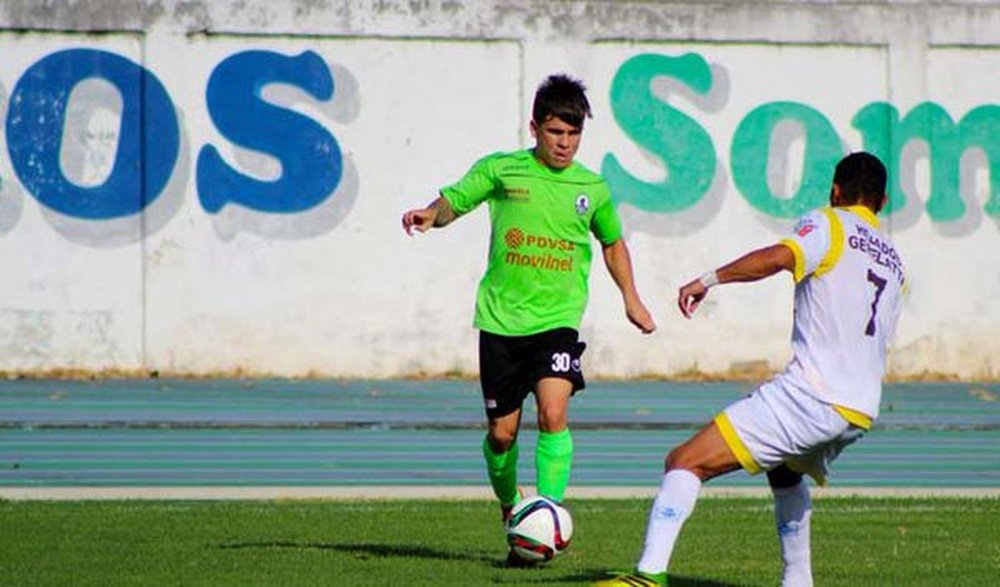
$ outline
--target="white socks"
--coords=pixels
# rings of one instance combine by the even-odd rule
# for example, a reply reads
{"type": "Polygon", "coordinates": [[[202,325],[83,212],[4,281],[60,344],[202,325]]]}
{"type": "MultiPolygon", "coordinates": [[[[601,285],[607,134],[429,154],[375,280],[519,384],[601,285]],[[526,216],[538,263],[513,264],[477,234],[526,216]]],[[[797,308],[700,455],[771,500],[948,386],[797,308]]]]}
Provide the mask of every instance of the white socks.
{"type": "Polygon", "coordinates": [[[783,587],[809,587],[813,585],[811,569],[810,530],[811,504],[809,489],[804,480],[795,486],[787,488],[773,488],[775,519],[784,565],[783,587]]]}
{"type": "Polygon", "coordinates": [[[664,475],[660,490],[653,502],[649,516],[644,547],[637,569],[644,573],[656,574],[665,572],[677,538],[685,521],[693,510],[702,484],[700,479],[688,470],[673,469],[664,475]]]}
{"type": "MultiPolygon", "coordinates": [[[[636,569],[644,573],[655,574],[665,573],[677,538],[684,523],[694,508],[702,483],[698,477],[688,470],[674,469],[664,475],[660,490],[653,502],[649,516],[643,551],[636,569]]],[[[804,480],[795,486],[787,488],[773,489],[775,520],[784,564],[783,587],[812,587],[810,536],[811,499],[807,484],[804,480]]]]}

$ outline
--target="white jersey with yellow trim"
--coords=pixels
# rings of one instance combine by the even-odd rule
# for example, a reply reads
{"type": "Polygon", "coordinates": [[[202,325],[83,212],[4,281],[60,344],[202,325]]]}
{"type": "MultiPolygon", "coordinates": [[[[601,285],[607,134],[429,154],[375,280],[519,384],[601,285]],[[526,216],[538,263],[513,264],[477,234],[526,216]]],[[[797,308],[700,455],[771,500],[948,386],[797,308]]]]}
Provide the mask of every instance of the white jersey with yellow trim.
{"type": "Polygon", "coordinates": [[[902,293],[905,280],[903,264],[892,242],[880,231],[878,218],[864,205],[815,210],[801,219],[790,237],[781,241],[791,248],[795,256],[794,277],[796,281],[792,338],[793,359],[779,378],[838,408],[847,419],[858,418],[861,426],[878,416],[887,346],[893,339],[901,309],[902,293]]]}

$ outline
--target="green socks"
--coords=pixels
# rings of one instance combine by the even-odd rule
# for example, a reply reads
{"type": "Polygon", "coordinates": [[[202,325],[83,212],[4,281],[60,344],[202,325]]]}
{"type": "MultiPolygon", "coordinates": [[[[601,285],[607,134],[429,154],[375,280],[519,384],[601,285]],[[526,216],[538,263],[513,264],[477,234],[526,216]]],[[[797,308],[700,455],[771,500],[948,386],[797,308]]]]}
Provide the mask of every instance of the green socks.
{"type": "MultiPolygon", "coordinates": [[[[569,483],[573,452],[573,440],[568,428],[558,432],[539,432],[536,453],[537,493],[561,502],[569,483]]],[[[521,499],[517,486],[517,467],[519,448],[517,441],[504,453],[495,453],[486,438],[482,447],[490,482],[495,494],[503,505],[514,505],[521,499]]]]}
{"type": "Polygon", "coordinates": [[[503,505],[514,505],[519,501],[520,497],[517,487],[517,475],[518,445],[516,441],[505,453],[495,453],[489,443],[488,438],[484,440],[482,449],[487,466],[488,475],[495,494],[503,505]]]}
{"type": "Polygon", "coordinates": [[[573,441],[569,429],[567,428],[557,432],[549,432],[539,431],[536,453],[536,464],[537,490],[538,494],[548,497],[559,502],[563,501],[564,495],[570,479],[573,451],[573,441]]]}

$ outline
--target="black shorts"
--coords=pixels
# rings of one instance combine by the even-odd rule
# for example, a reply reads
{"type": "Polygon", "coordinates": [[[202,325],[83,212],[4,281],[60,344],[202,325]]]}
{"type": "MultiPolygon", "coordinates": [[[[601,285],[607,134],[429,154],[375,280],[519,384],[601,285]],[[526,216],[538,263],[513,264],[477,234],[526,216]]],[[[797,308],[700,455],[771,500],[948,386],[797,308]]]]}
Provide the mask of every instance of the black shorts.
{"type": "Polygon", "coordinates": [[[585,387],[580,360],[586,345],[578,340],[578,332],[571,328],[558,328],[552,330],[525,336],[507,336],[481,331],[479,349],[480,378],[487,416],[493,418],[505,416],[519,409],[527,395],[534,392],[537,382],[543,378],[556,376],[572,382],[574,393],[585,387]]]}

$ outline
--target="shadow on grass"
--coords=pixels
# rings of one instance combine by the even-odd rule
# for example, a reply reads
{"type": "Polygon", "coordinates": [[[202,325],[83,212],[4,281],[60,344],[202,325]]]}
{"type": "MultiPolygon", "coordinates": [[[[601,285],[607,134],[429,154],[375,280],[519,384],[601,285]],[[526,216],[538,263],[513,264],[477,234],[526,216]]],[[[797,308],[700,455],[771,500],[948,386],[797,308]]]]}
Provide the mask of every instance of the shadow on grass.
{"type": "MultiPolygon", "coordinates": [[[[603,570],[592,570],[569,574],[549,575],[537,575],[533,577],[529,573],[534,569],[527,569],[527,572],[510,576],[508,580],[493,580],[497,584],[526,585],[552,583],[577,583],[581,585],[589,585],[593,582],[609,578],[607,572],[603,570]]],[[[669,587],[737,587],[737,584],[680,575],[670,575],[668,582],[669,587]]]]}
{"type": "MultiPolygon", "coordinates": [[[[739,584],[674,574],[668,574],[668,582],[669,587],[738,587],[739,584]]],[[[609,578],[608,572],[606,571],[596,571],[589,575],[581,575],[573,579],[588,583],[609,578]]]]}
{"type": "MultiPolygon", "coordinates": [[[[421,545],[357,543],[300,542],[290,541],[261,541],[221,544],[218,548],[231,550],[252,549],[308,549],[325,550],[346,553],[363,560],[369,557],[410,557],[445,560],[460,560],[484,563],[494,568],[506,569],[505,558],[483,553],[466,553],[430,548],[421,545]]],[[[583,584],[588,584],[608,577],[605,569],[594,569],[570,574],[560,573],[558,566],[540,565],[536,567],[513,569],[510,581],[502,580],[493,582],[500,584],[522,585],[573,582],[583,584]],[[539,571],[549,571],[543,575],[539,571]],[[549,574],[553,571],[560,574],[549,574]]],[[[672,587],[735,587],[735,584],[679,575],[670,575],[668,584],[672,587]]]]}
{"type": "Polygon", "coordinates": [[[370,557],[410,557],[445,560],[463,560],[476,562],[493,563],[497,566],[502,566],[502,562],[495,557],[482,553],[464,553],[448,550],[442,550],[419,546],[400,544],[348,543],[343,544],[322,542],[268,541],[222,544],[218,548],[235,550],[244,549],[307,549],[326,550],[347,553],[359,559],[370,557]]]}
{"type": "Polygon", "coordinates": [[[668,584],[672,587],[736,587],[736,584],[687,576],[673,575],[669,575],[668,584]]]}
{"type": "MultiPolygon", "coordinates": [[[[460,552],[430,548],[422,545],[357,543],[298,542],[290,541],[262,541],[239,543],[221,544],[218,548],[231,550],[250,549],[314,549],[347,553],[359,560],[388,557],[417,558],[458,561],[468,561],[485,564],[496,569],[508,569],[506,562],[506,552],[491,554],[480,552],[460,552]]],[[[509,569],[520,572],[515,584],[552,582],[571,580],[590,581],[593,576],[569,577],[564,575],[559,577],[539,576],[539,580],[525,580],[522,575],[549,569],[549,565],[540,565],[533,567],[509,569]]]]}

